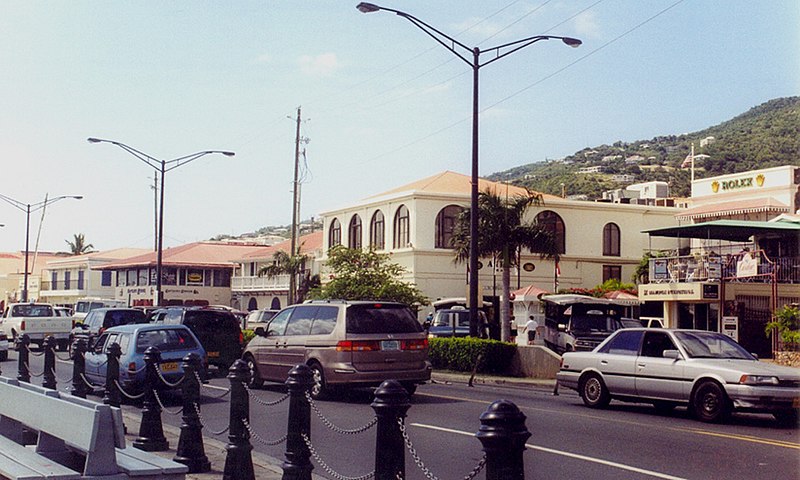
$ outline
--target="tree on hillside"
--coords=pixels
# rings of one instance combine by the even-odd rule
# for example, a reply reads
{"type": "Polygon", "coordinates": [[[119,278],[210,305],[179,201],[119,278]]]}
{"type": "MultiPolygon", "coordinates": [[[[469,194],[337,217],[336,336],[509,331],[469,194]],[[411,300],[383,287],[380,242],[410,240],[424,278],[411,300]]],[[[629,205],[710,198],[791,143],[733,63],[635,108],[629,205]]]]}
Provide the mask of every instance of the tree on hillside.
{"type": "Polygon", "coordinates": [[[92,244],[86,244],[84,234],[80,233],[78,234],[74,234],[74,241],[64,240],[69,246],[71,255],[79,255],[91,252],[94,248],[92,244]]]}
{"type": "MultiPolygon", "coordinates": [[[[492,257],[496,264],[502,265],[502,292],[500,300],[501,341],[510,340],[510,310],[509,306],[510,284],[510,270],[517,260],[516,252],[524,247],[544,258],[559,258],[559,251],[555,240],[547,229],[538,223],[525,221],[525,213],[530,206],[539,206],[544,204],[541,194],[519,195],[509,198],[487,190],[479,194],[478,202],[479,214],[479,224],[478,253],[479,257],[492,257]]],[[[455,262],[464,262],[469,258],[470,236],[470,211],[465,209],[459,217],[453,230],[452,245],[455,249],[455,262]]]]}
{"type": "Polygon", "coordinates": [[[393,301],[400,302],[415,307],[429,304],[428,300],[415,285],[404,282],[400,279],[405,272],[405,268],[389,261],[389,255],[377,253],[371,250],[352,249],[339,245],[329,249],[325,266],[330,275],[330,280],[320,287],[309,292],[309,297],[321,299],[368,300],[393,301]]]}

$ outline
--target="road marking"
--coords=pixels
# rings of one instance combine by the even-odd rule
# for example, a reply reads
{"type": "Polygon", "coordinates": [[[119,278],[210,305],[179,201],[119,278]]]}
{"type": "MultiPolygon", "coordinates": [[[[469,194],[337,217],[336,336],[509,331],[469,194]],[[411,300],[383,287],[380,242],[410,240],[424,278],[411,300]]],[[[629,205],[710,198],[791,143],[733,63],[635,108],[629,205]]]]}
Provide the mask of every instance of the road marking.
{"type": "MultiPolygon", "coordinates": [[[[687,480],[682,477],[678,477],[666,474],[606,460],[549,448],[526,443],[525,446],[531,449],[572,458],[589,462],[596,463],[615,468],[629,471],[667,480],[687,480]]],[[[412,426],[461,435],[475,437],[475,432],[467,432],[431,425],[415,423],[411,423],[412,426]]]]}
{"type": "MultiPolygon", "coordinates": [[[[729,439],[793,449],[800,450],[800,443],[738,434],[731,434],[689,427],[677,427],[663,426],[640,422],[615,418],[615,419],[584,413],[576,413],[574,416],[631,425],[652,428],[659,428],[686,433],[713,436],[729,439]]],[[[427,396],[487,405],[492,402],[483,401],[470,398],[422,393],[417,393],[417,395],[427,396]]],[[[563,411],[534,407],[518,407],[524,411],[531,411],[563,414],[563,411]]]]}

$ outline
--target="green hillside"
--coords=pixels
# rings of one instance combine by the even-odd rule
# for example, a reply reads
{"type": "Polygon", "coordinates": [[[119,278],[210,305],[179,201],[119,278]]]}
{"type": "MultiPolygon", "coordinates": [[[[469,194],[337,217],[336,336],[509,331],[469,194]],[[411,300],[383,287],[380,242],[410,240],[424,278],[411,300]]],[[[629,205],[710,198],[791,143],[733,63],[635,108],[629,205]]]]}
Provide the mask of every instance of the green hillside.
{"type": "Polygon", "coordinates": [[[690,191],[690,169],[680,167],[690,152],[693,142],[695,146],[695,177],[700,178],[783,165],[800,165],[800,96],[771,100],[723,123],[694,133],[664,136],[629,143],[619,141],[609,145],[586,148],[560,160],[533,163],[492,174],[489,179],[507,181],[545,193],[560,195],[563,187],[568,196],[582,195],[591,200],[601,198],[603,191],[620,188],[633,183],[659,180],[669,182],[672,196],[688,196],[690,191]],[[583,174],[578,172],[582,167],[602,166],[602,173],[583,174]],[[612,178],[620,173],[632,176],[622,183],[612,178]]]}

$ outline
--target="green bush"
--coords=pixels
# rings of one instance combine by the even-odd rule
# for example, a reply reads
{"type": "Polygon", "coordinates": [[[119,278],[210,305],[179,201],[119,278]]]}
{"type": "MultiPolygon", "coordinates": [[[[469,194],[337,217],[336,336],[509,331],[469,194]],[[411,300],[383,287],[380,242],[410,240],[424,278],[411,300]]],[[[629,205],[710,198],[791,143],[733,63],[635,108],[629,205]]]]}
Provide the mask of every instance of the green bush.
{"type": "Polygon", "coordinates": [[[246,346],[249,342],[249,341],[253,339],[255,335],[254,331],[249,329],[244,329],[242,330],[243,338],[243,345],[246,346]]]}
{"type": "Polygon", "coordinates": [[[478,363],[477,372],[484,373],[496,373],[501,374],[509,371],[511,362],[516,352],[516,345],[511,343],[467,337],[468,338],[430,338],[429,358],[434,368],[468,372],[472,372],[479,355],[483,355],[478,363]]]}

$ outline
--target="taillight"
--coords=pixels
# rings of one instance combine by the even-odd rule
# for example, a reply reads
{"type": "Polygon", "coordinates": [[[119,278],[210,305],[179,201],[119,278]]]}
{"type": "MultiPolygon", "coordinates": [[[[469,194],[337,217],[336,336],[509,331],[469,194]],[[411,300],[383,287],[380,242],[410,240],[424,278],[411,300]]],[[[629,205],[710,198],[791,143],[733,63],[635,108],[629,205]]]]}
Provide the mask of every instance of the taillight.
{"type": "Polygon", "coordinates": [[[26,323],[25,320],[22,320],[20,326],[20,330],[24,331],[26,329],[25,324],[26,323]]]}
{"type": "Polygon", "coordinates": [[[72,321],[72,328],[74,329],[76,327],[76,323],[74,319],[72,321]]]}
{"type": "Polygon", "coordinates": [[[239,336],[239,343],[242,344],[244,343],[244,336],[242,331],[240,329],[239,336]]]}
{"type": "Polygon", "coordinates": [[[405,340],[402,343],[402,350],[424,350],[428,348],[428,338],[421,339],[405,340]]]}
{"type": "Polygon", "coordinates": [[[128,366],[128,370],[130,373],[134,373],[137,371],[137,367],[135,362],[130,362],[128,366]]]}
{"type": "Polygon", "coordinates": [[[376,341],[339,341],[336,346],[336,350],[342,352],[374,351],[380,351],[380,342],[376,341]]]}

